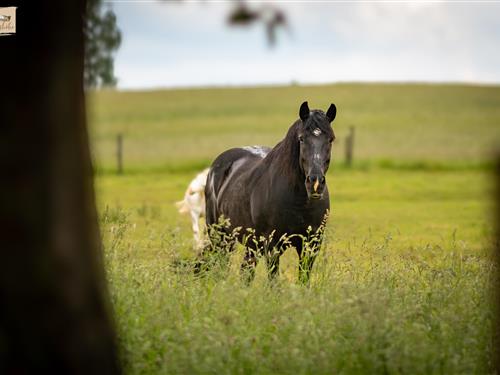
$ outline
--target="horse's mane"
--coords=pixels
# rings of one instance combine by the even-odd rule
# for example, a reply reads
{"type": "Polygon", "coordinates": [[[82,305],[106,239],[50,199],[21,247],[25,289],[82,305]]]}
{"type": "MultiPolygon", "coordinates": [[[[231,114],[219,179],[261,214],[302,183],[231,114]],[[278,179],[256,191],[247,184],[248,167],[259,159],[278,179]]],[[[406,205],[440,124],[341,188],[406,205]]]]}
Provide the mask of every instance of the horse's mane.
{"type": "Polygon", "coordinates": [[[269,153],[265,158],[267,162],[277,165],[279,171],[280,171],[293,182],[297,176],[297,172],[300,171],[299,157],[299,153],[298,130],[302,124],[302,120],[297,120],[289,129],[284,139],[277,144],[269,153]]]}

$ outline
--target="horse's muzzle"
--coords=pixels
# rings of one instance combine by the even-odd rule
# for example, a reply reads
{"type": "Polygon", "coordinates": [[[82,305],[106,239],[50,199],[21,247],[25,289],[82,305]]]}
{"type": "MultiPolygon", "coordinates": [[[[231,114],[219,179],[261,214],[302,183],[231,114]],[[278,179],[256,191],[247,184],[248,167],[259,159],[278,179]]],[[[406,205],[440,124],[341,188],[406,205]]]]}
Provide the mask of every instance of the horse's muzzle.
{"type": "Polygon", "coordinates": [[[307,175],[305,183],[307,192],[310,199],[318,199],[322,198],[326,180],[324,175],[307,175]]]}

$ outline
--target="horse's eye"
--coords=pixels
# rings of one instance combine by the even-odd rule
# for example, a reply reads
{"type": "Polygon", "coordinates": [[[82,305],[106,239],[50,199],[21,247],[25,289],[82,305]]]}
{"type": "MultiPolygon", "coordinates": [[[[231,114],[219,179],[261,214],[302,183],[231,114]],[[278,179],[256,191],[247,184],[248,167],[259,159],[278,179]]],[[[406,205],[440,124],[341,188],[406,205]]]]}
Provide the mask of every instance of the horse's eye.
{"type": "Polygon", "coordinates": [[[304,141],[304,139],[302,135],[298,137],[300,143],[303,143],[304,141]]]}

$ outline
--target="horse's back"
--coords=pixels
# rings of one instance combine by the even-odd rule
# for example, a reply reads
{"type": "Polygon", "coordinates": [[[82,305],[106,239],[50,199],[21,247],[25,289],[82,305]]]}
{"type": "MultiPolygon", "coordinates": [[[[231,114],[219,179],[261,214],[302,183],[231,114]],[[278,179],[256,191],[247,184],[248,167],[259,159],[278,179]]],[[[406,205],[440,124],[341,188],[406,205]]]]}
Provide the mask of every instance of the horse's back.
{"type": "Polygon", "coordinates": [[[241,192],[242,186],[235,186],[243,182],[238,181],[240,176],[251,169],[261,160],[266,156],[270,149],[266,147],[256,146],[229,149],[218,156],[213,162],[209,172],[205,189],[206,203],[206,220],[209,225],[217,222],[220,215],[224,212],[220,212],[221,200],[237,199],[237,197],[231,197],[231,192],[241,192]]]}

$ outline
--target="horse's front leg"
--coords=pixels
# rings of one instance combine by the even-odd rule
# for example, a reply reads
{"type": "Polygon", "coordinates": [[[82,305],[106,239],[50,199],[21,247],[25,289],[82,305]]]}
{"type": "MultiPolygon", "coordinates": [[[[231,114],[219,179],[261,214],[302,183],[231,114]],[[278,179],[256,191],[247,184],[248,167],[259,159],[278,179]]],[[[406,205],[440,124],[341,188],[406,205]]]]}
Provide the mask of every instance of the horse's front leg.
{"type": "Polygon", "coordinates": [[[301,255],[299,255],[299,282],[304,285],[308,285],[310,280],[310,274],[317,256],[317,252],[314,254],[307,254],[303,251],[301,255]]]}
{"type": "Polygon", "coordinates": [[[279,274],[279,263],[281,254],[279,250],[276,248],[274,248],[265,254],[269,280],[271,281],[275,280],[277,275],[279,274]]]}
{"type": "Polygon", "coordinates": [[[243,261],[241,265],[240,272],[242,277],[244,281],[248,284],[252,282],[255,276],[255,270],[257,263],[257,253],[255,249],[250,246],[246,246],[245,253],[243,261]]]}
{"type": "Polygon", "coordinates": [[[293,243],[297,251],[299,258],[299,282],[304,285],[309,285],[310,277],[311,272],[315,261],[319,252],[321,244],[321,240],[314,239],[314,240],[306,242],[304,239],[300,238],[293,243]]]}

